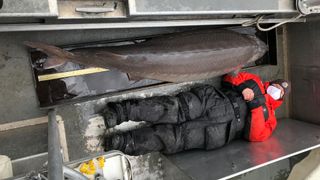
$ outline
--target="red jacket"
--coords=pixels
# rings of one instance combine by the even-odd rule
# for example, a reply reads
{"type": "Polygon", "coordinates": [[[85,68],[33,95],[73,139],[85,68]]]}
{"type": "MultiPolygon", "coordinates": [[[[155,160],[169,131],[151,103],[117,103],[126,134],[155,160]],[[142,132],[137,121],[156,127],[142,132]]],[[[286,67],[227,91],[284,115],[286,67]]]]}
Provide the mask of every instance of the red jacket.
{"type": "Polygon", "coordinates": [[[248,107],[251,112],[248,116],[245,128],[245,138],[250,141],[263,141],[267,139],[272,133],[277,125],[277,121],[275,115],[275,109],[279,107],[282,103],[282,100],[274,100],[271,96],[266,93],[266,90],[270,83],[268,82],[263,83],[260,78],[256,75],[244,72],[242,72],[236,76],[226,75],[224,78],[224,82],[231,84],[233,88],[241,94],[245,88],[249,88],[253,90],[255,95],[253,100],[247,103],[248,107]]]}

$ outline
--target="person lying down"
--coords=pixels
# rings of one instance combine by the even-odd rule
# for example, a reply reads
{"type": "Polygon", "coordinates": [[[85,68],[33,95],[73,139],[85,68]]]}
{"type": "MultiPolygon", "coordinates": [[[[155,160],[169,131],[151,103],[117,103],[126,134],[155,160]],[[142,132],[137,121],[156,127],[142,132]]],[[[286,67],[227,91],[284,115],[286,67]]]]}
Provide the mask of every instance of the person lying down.
{"type": "Polygon", "coordinates": [[[233,140],[242,138],[252,142],[257,142],[266,140],[276,128],[277,122],[275,115],[275,111],[282,103],[284,98],[290,91],[290,86],[288,81],[279,79],[263,83],[260,78],[256,75],[245,72],[234,75],[225,75],[222,82],[222,88],[218,89],[209,85],[204,85],[193,88],[189,91],[180,93],[175,96],[164,96],[152,97],[144,99],[133,99],[120,102],[109,102],[102,113],[107,128],[111,128],[122,123],[130,120],[135,121],[144,121],[149,122],[152,126],[113,135],[105,138],[105,150],[119,150],[128,155],[140,155],[157,151],[167,154],[171,154],[192,149],[201,149],[210,150],[218,148],[228,144],[233,140]]]}

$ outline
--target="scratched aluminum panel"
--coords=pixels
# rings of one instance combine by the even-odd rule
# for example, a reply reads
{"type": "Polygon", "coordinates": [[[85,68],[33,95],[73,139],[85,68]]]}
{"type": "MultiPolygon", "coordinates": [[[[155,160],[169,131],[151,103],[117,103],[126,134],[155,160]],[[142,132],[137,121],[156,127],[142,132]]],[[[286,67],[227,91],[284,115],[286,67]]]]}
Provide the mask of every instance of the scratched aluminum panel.
{"type": "Polygon", "coordinates": [[[242,140],[235,141],[224,147],[213,151],[202,151],[198,150],[181,153],[169,156],[168,157],[176,166],[193,179],[201,180],[218,179],[227,179],[275,162],[307,151],[315,148],[320,147],[320,126],[307,123],[300,121],[290,119],[278,120],[278,126],[271,138],[264,142],[258,143],[252,143],[242,140]]]}
{"type": "Polygon", "coordinates": [[[2,7],[0,7],[0,18],[3,17],[43,17],[56,16],[58,15],[57,8],[57,0],[0,0],[4,3],[2,3],[2,7]]]}
{"type": "Polygon", "coordinates": [[[238,0],[196,0],[198,1],[190,0],[161,0],[163,1],[155,0],[128,0],[129,6],[129,11],[130,15],[175,15],[198,14],[243,14],[266,13],[287,13],[296,11],[294,6],[295,0],[238,0]]]}

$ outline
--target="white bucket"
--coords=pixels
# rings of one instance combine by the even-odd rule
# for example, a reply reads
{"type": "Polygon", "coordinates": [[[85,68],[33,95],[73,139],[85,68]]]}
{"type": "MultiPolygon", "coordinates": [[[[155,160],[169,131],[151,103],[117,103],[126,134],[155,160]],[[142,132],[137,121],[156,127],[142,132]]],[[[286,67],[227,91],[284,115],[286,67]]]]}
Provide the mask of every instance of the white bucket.
{"type": "Polygon", "coordinates": [[[9,178],[13,176],[12,167],[11,161],[9,157],[2,155],[0,155],[0,179],[2,179],[9,178]]]}

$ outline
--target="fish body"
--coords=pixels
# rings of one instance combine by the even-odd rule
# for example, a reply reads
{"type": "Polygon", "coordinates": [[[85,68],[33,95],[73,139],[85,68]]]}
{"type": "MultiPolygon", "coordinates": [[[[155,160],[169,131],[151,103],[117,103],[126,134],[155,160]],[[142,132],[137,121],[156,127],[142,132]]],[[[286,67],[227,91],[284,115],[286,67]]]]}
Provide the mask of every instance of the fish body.
{"type": "Polygon", "coordinates": [[[267,50],[267,46],[255,36],[246,35],[231,31],[222,29],[213,29],[209,30],[201,30],[179,33],[164,35],[152,38],[144,42],[128,45],[113,47],[89,48],[73,50],[69,52],[63,50],[57,47],[41,43],[33,42],[25,42],[28,46],[39,49],[48,55],[48,59],[55,62],[71,61],[77,63],[86,65],[107,68],[113,68],[126,73],[133,79],[152,79],[171,82],[179,82],[206,79],[214,77],[228,73],[240,68],[247,63],[255,61],[264,55],[267,50]]]}

